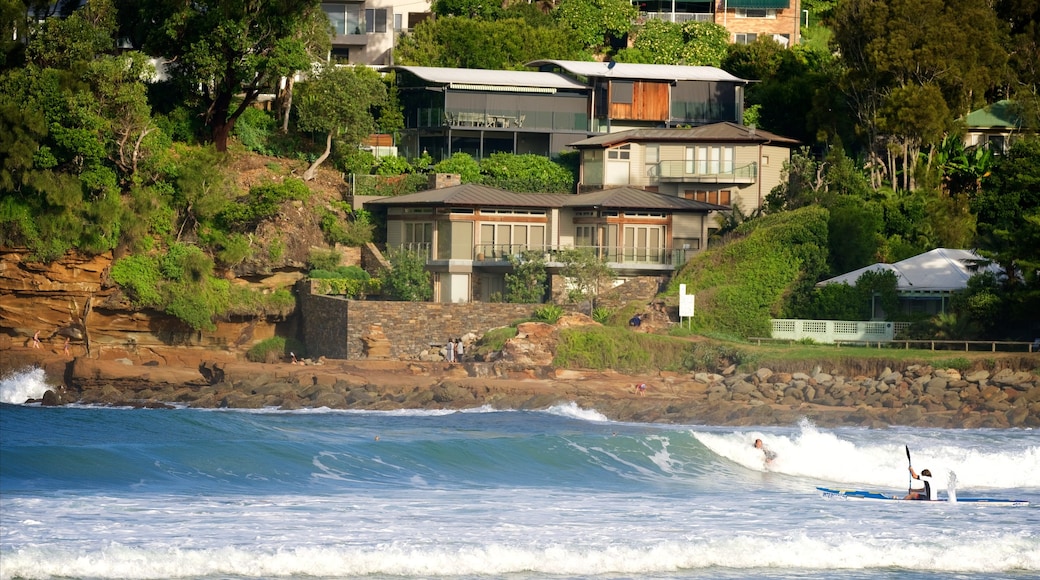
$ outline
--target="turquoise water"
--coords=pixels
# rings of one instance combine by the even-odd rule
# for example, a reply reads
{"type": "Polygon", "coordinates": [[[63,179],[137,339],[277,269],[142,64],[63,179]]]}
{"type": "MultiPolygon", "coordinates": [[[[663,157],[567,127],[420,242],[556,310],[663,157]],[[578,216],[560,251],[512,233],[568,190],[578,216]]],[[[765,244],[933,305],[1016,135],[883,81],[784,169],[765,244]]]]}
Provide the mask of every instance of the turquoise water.
{"type": "Polygon", "coordinates": [[[0,412],[0,578],[450,578],[583,578],[1035,578],[1040,576],[1040,436],[1028,430],[820,429],[807,422],[788,428],[745,428],[619,423],[569,404],[543,412],[476,410],[450,413],[317,411],[141,410],[79,407],[51,408],[10,404],[43,378],[35,370],[2,379],[0,412]],[[908,483],[904,445],[909,445],[916,469],[930,468],[942,489],[955,484],[958,497],[998,497],[1030,500],[1029,507],[826,500],[815,489],[815,485],[903,493],[908,483]],[[768,465],[750,444],[759,436],[779,455],[768,465]]]}

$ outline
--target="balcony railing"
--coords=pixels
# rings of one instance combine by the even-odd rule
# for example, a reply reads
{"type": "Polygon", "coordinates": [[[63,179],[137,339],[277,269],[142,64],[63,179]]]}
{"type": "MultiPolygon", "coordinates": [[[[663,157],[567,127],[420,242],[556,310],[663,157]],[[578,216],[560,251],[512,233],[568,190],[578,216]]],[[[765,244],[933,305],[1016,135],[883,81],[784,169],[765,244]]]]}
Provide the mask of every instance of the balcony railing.
{"type": "Polygon", "coordinates": [[[757,178],[757,163],[755,162],[723,172],[720,168],[704,167],[696,161],[660,161],[656,167],[656,177],[663,181],[699,182],[716,183],[754,183],[757,178]]]}
{"type": "Polygon", "coordinates": [[[639,12],[639,21],[654,20],[659,20],[677,23],[682,23],[690,21],[713,22],[715,16],[711,13],[690,13],[668,12],[639,12]]]}
{"type": "MultiPolygon", "coordinates": [[[[579,248],[591,250],[596,257],[615,267],[622,266],[676,266],[685,262],[685,250],[674,251],[666,248],[649,248],[606,246],[582,246],[579,248]],[[675,252],[679,252],[680,259],[677,263],[675,252]]],[[[530,250],[539,251],[549,266],[562,264],[561,253],[566,250],[574,250],[575,246],[554,246],[532,247],[528,245],[508,244],[479,244],[474,247],[475,261],[481,263],[509,263],[511,256],[520,256],[525,252],[530,250]]]]}

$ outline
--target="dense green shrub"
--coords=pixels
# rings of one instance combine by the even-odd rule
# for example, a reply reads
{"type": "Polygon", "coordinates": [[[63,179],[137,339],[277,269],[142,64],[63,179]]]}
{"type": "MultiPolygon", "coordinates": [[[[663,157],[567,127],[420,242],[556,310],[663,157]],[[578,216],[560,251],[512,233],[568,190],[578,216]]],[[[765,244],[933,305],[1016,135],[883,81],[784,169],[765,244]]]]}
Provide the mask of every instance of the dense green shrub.
{"type": "Polygon", "coordinates": [[[600,369],[611,369],[627,373],[656,372],[660,370],[680,370],[676,362],[684,359],[684,353],[690,348],[692,343],[654,334],[631,332],[627,328],[607,326],[585,326],[587,327],[561,329],[559,342],[553,364],[558,367],[600,369]]]}
{"type": "Polygon", "coordinates": [[[308,267],[312,272],[316,270],[331,271],[335,271],[342,259],[342,254],[334,250],[314,249],[309,252],[307,260],[308,267]]]}
{"type": "Polygon", "coordinates": [[[260,362],[273,363],[282,362],[288,359],[290,353],[295,354],[297,358],[302,358],[306,356],[304,345],[295,339],[276,336],[264,340],[252,346],[246,353],[246,358],[252,362],[260,362]]]}
{"type": "Polygon", "coordinates": [[[560,318],[564,312],[561,306],[554,304],[548,304],[535,310],[534,315],[536,319],[551,324],[555,324],[560,318]]]}
{"type": "Polygon", "coordinates": [[[265,184],[252,187],[249,194],[241,199],[227,205],[218,216],[219,223],[225,228],[235,231],[255,228],[261,221],[275,216],[278,212],[282,203],[291,200],[304,201],[310,197],[311,191],[301,179],[289,178],[278,184],[265,184]]]}
{"type": "Polygon", "coordinates": [[[235,123],[233,133],[247,150],[264,155],[271,155],[272,152],[268,145],[269,136],[277,129],[277,121],[270,113],[255,107],[247,107],[235,123]]]}
{"type": "Polygon", "coordinates": [[[719,331],[744,336],[767,336],[771,330],[770,319],[780,316],[793,296],[807,296],[827,267],[827,210],[815,207],[805,207],[797,210],[770,215],[744,222],[735,230],[736,238],[723,246],[709,250],[695,257],[671,280],[665,294],[676,296],[680,284],[687,284],[687,292],[697,295],[697,315],[692,320],[692,326],[697,332],[719,331]]]}
{"type": "Polygon", "coordinates": [[[130,255],[115,261],[111,266],[110,275],[114,282],[127,291],[129,297],[136,305],[150,307],[159,306],[162,302],[159,286],[162,276],[158,262],[155,258],[145,255],[130,255]]]}

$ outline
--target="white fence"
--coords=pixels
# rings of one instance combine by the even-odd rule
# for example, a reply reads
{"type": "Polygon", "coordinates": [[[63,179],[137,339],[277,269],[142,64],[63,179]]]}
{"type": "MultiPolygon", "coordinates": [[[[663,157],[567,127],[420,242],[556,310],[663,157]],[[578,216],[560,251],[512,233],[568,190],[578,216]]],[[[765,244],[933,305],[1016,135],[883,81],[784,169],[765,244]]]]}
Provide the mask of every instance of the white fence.
{"type": "Polygon", "coordinates": [[[880,342],[893,340],[896,330],[894,322],[879,321],[875,322],[786,319],[771,319],[772,329],[771,335],[772,339],[800,340],[807,338],[819,343],[831,343],[855,341],[860,342],[880,342]]]}

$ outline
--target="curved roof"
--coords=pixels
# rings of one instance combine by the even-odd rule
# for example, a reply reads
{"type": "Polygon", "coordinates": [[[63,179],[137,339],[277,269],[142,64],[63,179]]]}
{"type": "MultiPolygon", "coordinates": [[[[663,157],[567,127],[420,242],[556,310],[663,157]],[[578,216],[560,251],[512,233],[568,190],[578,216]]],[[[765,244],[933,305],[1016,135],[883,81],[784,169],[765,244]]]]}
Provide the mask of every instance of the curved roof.
{"type": "Polygon", "coordinates": [[[454,84],[549,88],[562,89],[589,89],[586,85],[577,82],[563,75],[549,72],[497,70],[392,65],[384,68],[380,71],[402,70],[428,82],[443,85],[454,84]]]}
{"type": "Polygon", "coordinates": [[[608,62],[556,60],[538,60],[527,63],[527,66],[540,68],[557,67],[573,74],[588,77],[603,77],[607,78],[682,81],[702,81],[748,83],[752,81],[739,78],[719,68],[707,66],[691,66],[608,62]]]}

